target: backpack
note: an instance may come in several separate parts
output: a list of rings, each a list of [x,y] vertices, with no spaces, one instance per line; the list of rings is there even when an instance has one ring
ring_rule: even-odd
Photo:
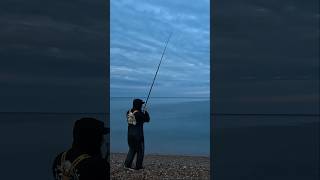
[[[66,156],[67,152],[66,150],[62,155],[61,157],[61,161],[57,168],[59,172],[59,173],[56,178],[59,180],[79,180],[79,175],[77,171],[76,167],[79,163],[85,159],[89,158],[91,157],[87,154],[83,154],[78,157],[72,162],[66,160]]]
[[[136,110],[132,112],[129,110],[129,112],[127,116],[127,120],[128,124],[136,125],[136,121],[135,116],[134,114],[139,111],[137,110]]]

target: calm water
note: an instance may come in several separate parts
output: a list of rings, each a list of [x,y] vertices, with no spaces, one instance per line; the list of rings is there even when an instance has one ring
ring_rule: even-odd
[[[205,99],[179,98],[175,99],[165,98],[156,98],[149,101],[149,110],[151,118],[151,122],[145,124],[144,128],[145,132],[146,153],[169,154],[205,155],[210,155],[210,101]],[[319,122],[319,117],[309,116],[260,116],[251,115],[247,116],[217,116],[214,124],[214,128],[221,129],[243,128],[244,129],[252,127],[287,127],[302,126],[307,123],[307,124]],[[127,126],[125,112],[132,107],[132,99],[128,98],[115,98],[111,100],[110,112],[111,112],[110,124],[111,128],[111,152],[127,152],[128,148],[127,141]]]
[[[305,179],[316,180],[319,175],[319,154],[320,146],[319,117],[286,117],[270,116],[266,117],[260,116],[218,116],[215,123],[214,163],[216,179],[235,179],[239,177],[252,177],[251,179]],[[56,154],[69,148],[72,141],[72,128],[75,121],[82,117],[95,117],[101,120],[106,120],[106,114],[42,114],[28,113],[16,114],[0,113],[0,139],[1,179],[31,179],[36,180],[51,179],[51,164]],[[193,101],[179,100],[170,101],[162,100],[151,100],[149,109],[151,116],[151,122],[145,125],[146,153],[209,155],[209,139],[209,101],[198,99]],[[111,152],[127,152],[126,132],[127,128],[125,113],[131,106],[131,99],[112,100],[111,105]],[[230,174],[228,169],[237,174]]]
[[[151,118],[150,123],[145,123],[144,129],[145,133],[145,147],[146,153],[167,154],[205,155],[209,155],[210,151],[210,104],[208,99],[201,99],[179,98],[175,99],[165,98],[155,98],[148,101],[148,108]],[[114,98],[111,101],[110,113],[111,111],[111,152],[127,152],[128,148],[127,141],[127,126],[125,113],[132,107],[132,98]]]

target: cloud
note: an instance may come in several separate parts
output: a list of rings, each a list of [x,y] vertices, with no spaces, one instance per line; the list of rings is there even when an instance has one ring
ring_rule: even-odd
[[[212,13],[216,16],[216,23],[214,23],[216,55],[215,68],[227,79],[231,76],[255,76],[257,81],[265,79],[273,79],[274,76],[280,76],[295,79],[299,79],[303,76],[312,79],[317,79],[317,68],[319,68],[318,56],[319,50],[318,36],[319,30],[317,24],[317,20],[313,18],[317,11],[313,6],[316,1],[301,2],[289,0],[278,2],[270,1],[266,2],[260,1],[239,1],[229,0],[222,2],[217,2],[216,12]]]
[[[107,76],[106,71],[106,26],[107,20],[105,12],[104,2],[99,0],[87,1],[66,1],[60,0],[49,2],[43,2],[32,0],[27,2],[21,1],[13,1],[5,0],[0,2],[0,45],[0,57],[1,61],[0,72],[0,84],[2,91],[1,95],[0,111],[27,111],[82,112],[103,112],[105,104],[104,100],[106,95],[105,81]]]
[[[179,96],[177,92],[188,91],[193,92],[195,89],[191,86],[202,86],[205,84],[209,90],[209,2],[201,1],[196,5],[183,1],[163,1],[159,2],[153,1],[111,1],[111,96],[118,96],[119,89],[116,92],[112,87],[116,88],[128,88],[128,97],[130,93],[144,95],[145,91],[137,86],[147,87],[151,83],[161,56],[165,41],[168,37],[169,33],[173,31],[173,35],[171,39],[157,78],[155,85],[157,89],[153,93],[168,96]],[[136,89],[132,92],[130,88]],[[133,79],[124,79],[128,77]]]

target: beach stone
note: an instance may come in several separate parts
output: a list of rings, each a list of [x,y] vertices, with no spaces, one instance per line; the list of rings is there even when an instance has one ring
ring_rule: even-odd
[[[210,157],[183,156],[163,155],[146,155],[144,159],[144,165],[145,169],[137,171],[129,171],[125,170],[122,166],[126,156],[126,154],[116,153],[112,153],[110,157],[111,161],[111,180],[142,180],[146,179],[151,180],[161,180],[165,179],[172,180],[184,179],[189,180],[209,180],[210,175],[209,171],[210,167]]]

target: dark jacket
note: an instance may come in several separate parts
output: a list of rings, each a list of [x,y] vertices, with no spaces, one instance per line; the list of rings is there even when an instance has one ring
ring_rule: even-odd
[[[135,113],[136,125],[128,124],[128,136],[133,136],[137,138],[142,138],[144,137],[143,128],[143,124],[146,122],[150,122],[150,117],[148,112],[146,110],[144,113],[139,109],[137,110],[139,111]],[[134,109],[129,110],[132,112],[138,109]],[[127,111],[127,116],[129,112],[129,111]]]
[[[73,143],[71,149],[68,150],[65,159],[72,162],[81,155],[86,154],[90,156],[90,157],[81,161],[76,167],[77,174],[79,175],[79,180],[104,180],[109,179],[109,164],[106,159],[102,157],[101,148],[103,140],[103,134],[99,131],[102,130],[94,126],[103,126],[103,123],[96,120],[83,118],[78,125],[76,121],[73,133]],[[61,163],[61,159],[63,152],[55,158],[53,164],[52,169],[55,180],[60,180],[58,176],[60,172],[58,167]]]
[[[110,174],[109,173],[109,165],[105,159],[101,157],[97,156],[94,156],[89,158],[82,161],[76,168],[79,176],[79,180],[104,180],[109,179]],[[58,175],[59,171],[58,171],[57,167],[60,163],[62,154],[61,152],[55,159],[52,168],[53,173],[55,180],[59,180]],[[66,156],[66,159],[72,162],[73,161],[79,156],[84,153],[82,152],[76,152],[78,151],[74,149],[70,149],[72,150],[69,150]]]

